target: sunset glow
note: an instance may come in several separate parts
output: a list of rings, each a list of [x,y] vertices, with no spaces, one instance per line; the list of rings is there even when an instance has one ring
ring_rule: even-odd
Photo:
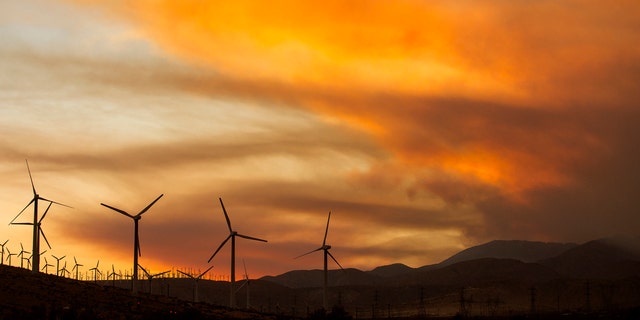
[[[190,1],[10,0],[0,9],[0,158],[0,205],[7,224],[33,197],[24,159],[29,159],[35,185],[41,195],[75,208],[53,207],[42,225],[53,248],[49,253],[79,257],[87,267],[96,261],[125,270],[131,267],[133,227],[129,219],[98,205],[102,202],[137,213],[159,194],[166,194],[140,221],[141,264],[158,271],[174,267],[208,268],[207,260],[229,231],[217,199],[222,196],[235,228],[244,233],[269,240],[268,244],[238,241],[238,257],[245,258],[253,278],[298,269],[320,269],[321,257],[292,258],[321,245],[327,211],[332,211],[332,227],[327,240],[343,266],[364,269],[399,262],[415,267],[438,262],[465,247],[495,239],[545,240],[578,242],[619,233],[638,234],[638,162],[640,58],[640,3],[625,0],[605,7],[597,1],[476,2],[472,1]],[[29,227],[1,225],[0,233],[10,248],[32,246]],[[215,274],[229,274],[228,248],[213,260]],[[28,222],[32,210],[20,217]]]

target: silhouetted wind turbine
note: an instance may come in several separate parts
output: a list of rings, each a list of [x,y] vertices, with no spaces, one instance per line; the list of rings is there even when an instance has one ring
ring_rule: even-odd
[[[327,256],[331,257],[332,260],[342,269],[343,269],[339,262],[336,259],[329,251],[331,248],[331,246],[326,244],[326,242],[328,231],[331,214],[331,210],[329,213],[323,241],[322,246],[316,249],[296,257],[296,259],[314,252],[322,250],[324,251],[324,257],[323,290],[323,305],[326,311],[328,308],[328,298],[327,294],[328,278],[328,260]]]
[[[194,280],[195,284],[194,289],[194,302],[199,302],[198,293],[198,286],[199,280],[201,280],[204,275],[211,270],[214,266],[210,266],[209,268],[204,271],[204,272],[197,276],[194,276],[190,274],[184,272],[180,270],[176,270],[180,273]]]
[[[16,255],[20,257],[20,267],[23,268],[23,263],[26,258],[24,256],[25,253],[29,254],[30,252],[24,250],[22,243],[20,243],[21,250],[19,254]]]
[[[101,271],[98,270],[99,266],[99,260],[98,260],[96,265],[97,266],[88,270],[90,271],[94,271],[94,282],[98,281],[97,280],[97,276],[99,273],[102,277],[102,275]]]
[[[31,266],[31,262],[33,255],[32,253],[27,259],[27,268],[28,270]],[[40,256],[45,255],[43,254],[47,252],[47,250],[42,251],[44,252],[40,252]]]
[[[230,307],[235,307],[235,243],[235,238],[236,236],[247,239],[256,241],[267,242],[267,240],[251,237],[246,235],[240,234],[232,229],[230,221],[222,200],[220,197],[219,199],[230,233],[227,238],[223,241],[217,249],[209,259],[208,262],[210,262],[221,249],[225,245],[230,238],[231,240],[231,265],[230,300]]]
[[[45,265],[43,266],[42,271],[43,269],[45,273],[48,273],[48,267],[51,266],[51,267],[54,265],[49,264],[46,258],[47,257],[43,257],[45,261]]]
[[[139,267],[141,268],[146,275],[148,279],[149,287],[149,294],[153,293],[152,292],[152,286],[151,288],[152,280],[153,278],[159,276],[163,275],[170,272],[172,270],[169,270],[162,272],[154,274],[150,274],[145,268],[140,265]]]
[[[59,266],[60,264],[60,260],[64,259],[66,256],[66,255],[61,257],[57,257],[53,255],[52,256],[53,258],[57,260],[56,265],[56,275],[59,276],[60,276],[60,270]]]
[[[13,256],[17,256],[17,254],[13,253],[10,252],[9,248],[7,248],[8,256],[8,265],[11,266],[11,257]]]
[[[120,277],[123,275],[115,273],[115,268],[113,264],[112,265],[112,272],[108,272],[107,279],[108,280],[111,276],[112,280],[112,286],[115,287],[115,280],[116,280],[115,276],[118,275]]]
[[[237,291],[239,291],[242,287],[246,285],[246,309],[249,309],[250,307],[250,280],[247,272],[245,260],[243,258],[244,276],[245,282],[239,287]]]
[[[4,258],[5,246],[9,240],[6,240],[5,242],[0,245],[2,248],[2,254],[1,254],[2,256],[0,260],[0,265],[3,265],[4,263]]]
[[[101,205],[111,209],[133,219],[134,223],[134,241],[133,264],[132,287],[132,291],[136,291],[136,287],[135,285],[138,278],[138,257],[141,256],[139,240],[138,229],[138,224],[141,216],[163,196],[163,193],[152,202],[146,207],[134,216],[123,210],[101,203]]]
[[[69,277],[71,273],[72,272],[68,271],[67,267],[67,263],[65,260],[65,263],[63,267],[60,271],[62,271],[62,275],[64,278],[65,274],[65,273],[69,275]]]
[[[77,280],[79,280],[79,267],[84,265],[78,263],[75,256],[74,257],[74,265],[72,269],[72,272],[74,269],[76,273],[75,278]]]
[[[41,230],[41,223],[52,203],[71,208],[70,206],[54,201],[41,197],[36,191],[30,170],[27,159],[25,160],[28,171],[34,197],[14,218],[9,224],[33,225],[33,250],[32,248],[33,255],[32,272],[39,272],[40,250],[40,233],[44,237],[47,244],[51,248],[44,234]],[[34,212],[33,223],[13,223],[33,202],[34,208]],[[50,203],[42,217],[43,218],[38,219],[38,204],[40,200],[48,202]]]

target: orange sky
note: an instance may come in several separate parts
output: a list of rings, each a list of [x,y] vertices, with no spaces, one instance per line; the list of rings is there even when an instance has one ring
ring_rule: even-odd
[[[160,194],[166,194],[141,220],[142,263],[158,270],[172,266],[207,269],[206,260],[225,237],[225,222],[216,198],[223,197],[237,231],[269,240],[269,244],[238,242],[239,257],[245,257],[255,276],[321,267],[321,257],[291,258],[320,245],[327,211],[333,212],[329,239],[342,266],[366,269],[398,261],[415,267],[439,261],[463,248],[497,238],[578,242],[618,233],[638,234],[640,221],[634,217],[639,203],[632,191],[638,190],[637,118],[640,5],[633,1],[621,1],[604,7],[597,1],[475,2],[425,1],[268,1],[36,1],[9,3],[0,15],[0,74],[1,170],[5,181],[0,187],[0,201],[8,223],[31,197],[23,159],[30,160],[38,190],[46,197],[71,205],[76,209],[55,208],[43,226],[56,252],[125,267],[130,263],[132,222],[98,205],[101,201],[135,213]],[[28,228],[0,227],[13,248],[30,242]],[[216,258],[214,272],[228,274],[228,260]]]

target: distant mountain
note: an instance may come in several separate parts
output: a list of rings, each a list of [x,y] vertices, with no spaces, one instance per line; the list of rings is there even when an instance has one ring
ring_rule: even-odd
[[[260,278],[260,280],[273,282],[291,288],[299,288],[322,287],[323,283],[323,270],[300,270],[290,271],[277,276],[267,276]],[[329,270],[328,275],[328,282],[330,286],[347,286],[370,285],[379,284],[383,282],[380,276],[359,270],[350,268],[342,270]]]
[[[452,286],[469,285],[493,282],[506,282],[528,284],[562,278],[569,279],[583,278],[604,279],[621,279],[627,277],[640,276],[640,239],[629,237],[616,237],[596,240],[580,245],[572,243],[553,243],[513,240],[497,240],[466,249],[437,264],[414,268],[398,263],[378,267],[370,271],[362,271],[355,269],[329,270],[329,286],[383,286],[390,287],[424,285]],[[267,276],[260,279],[294,289],[305,288],[322,288],[323,274],[322,270],[295,270],[276,276]]]
[[[482,258],[455,263],[444,267],[433,270],[423,270],[419,271],[400,282],[403,283],[417,285],[467,286],[503,282],[509,282],[520,283],[528,285],[538,282],[548,281],[559,277],[558,273],[551,268],[537,263],[527,263],[513,259]]]
[[[617,279],[635,276],[640,276],[640,238],[636,237],[617,236],[615,237],[606,238],[591,241],[571,249],[555,257],[542,260],[541,263],[558,271],[562,276],[572,278],[611,279]]]
[[[570,249],[577,247],[579,245],[572,243],[551,243],[516,240],[495,240],[493,241],[466,249],[456,254],[436,265],[438,267],[442,267],[454,264],[460,262],[486,258],[513,259],[525,262],[535,262],[556,256]]]
[[[381,266],[369,271],[369,273],[380,277],[393,277],[398,276],[412,272],[414,269],[401,263],[391,264],[392,265]]]

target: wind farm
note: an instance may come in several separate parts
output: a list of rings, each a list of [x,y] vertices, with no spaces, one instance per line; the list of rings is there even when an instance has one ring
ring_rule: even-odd
[[[0,216],[0,244],[6,241],[0,257],[0,319],[43,319],[235,318],[237,314],[283,318],[550,318],[557,314],[565,318],[638,319],[638,277],[639,198],[640,76],[640,1],[620,1],[608,6],[595,1],[523,1],[167,1],[34,1],[3,1],[0,16]],[[194,278],[212,266],[198,282],[198,303],[194,301]],[[164,195],[143,214],[137,215],[160,195]],[[148,282],[148,275],[172,270]],[[240,260],[246,259],[247,277]]]
[[[439,264],[413,268],[403,265],[384,266],[368,271],[344,267],[331,251],[333,247],[328,243],[332,212],[328,212],[321,246],[293,258],[292,268],[304,257],[321,251],[324,256],[321,270],[295,270],[279,275],[250,279],[244,258],[242,267],[243,275],[239,287],[236,278],[236,237],[266,244],[267,240],[240,233],[234,228],[222,198],[218,198],[225,222],[218,223],[227,234],[206,262],[210,263],[229,243],[230,265],[229,274],[212,274],[213,265],[208,266],[205,271],[172,267],[160,272],[153,272],[139,263],[140,250],[139,222],[144,214],[165,195],[161,194],[135,215],[113,206],[102,203],[99,204],[134,220],[133,241],[133,266],[122,274],[112,263],[110,270],[101,270],[99,258],[94,267],[81,271],[82,264],[73,254],[73,266],[68,270],[67,254],[61,254],[59,248],[53,255],[45,250],[36,255],[25,249],[21,241],[19,249],[12,252],[10,238],[2,243],[2,273],[20,274],[21,270],[30,270],[28,278],[39,277],[36,283],[74,281],[81,286],[91,283],[100,287],[109,287],[113,290],[127,290],[117,294],[138,299],[145,297],[150,300],[145,303],[165,305],[170,297],[194,303],[191,307],[200,310],[217,310],[216,305],[249,313],[255,318],[271,315],[287,316],[294,318],[340,318],[344,316],[369,319],[381,318],[386,313],[387,318],[419,318],[456,316],[469,317],[493,316],[516,310],[520,314],[533,314],[541,311],[552,316],[563,310],[575,310],[575,319],[580,319],[585,306],[577,299],[569,296],[571,291],[580,291],[582,280],[572,275],[568,265],[575,264],[581,268],[587,267],[588,288],[596,284],[605,299],[597,304],[589,298],[587,306],[590,311],[596,304],[600,314],[610,314],[614,290],[625,293],[629,298],[615,300],[626,310],[637,306],[633,290],[640,263],[640,252],[622,248],[640,248],[640,238],[616,238],[595,240],[585,244],[501,243],[518,249],[495,248],[493,253],[470,247],[484,255],[453,256]],[[42,222],[54,202],[43,198],[34,192],[34,198],[26,207],[40,200],[49,202],[42,215],[36,216],[35,231],[51,247],[41,227]],[[488,306],[481,312],[471,310],[472,296],[486,296]],[[533,295],[557,291],[556,308],[543,304],[544,298]],[[579,260],[604,251],[610,252],[612,257],[598,262]],[[548,254],[519,261],[527,250]],[[34,274],[33,265],[36,256],[43,256],[44,263]],[[507,293],[524,284],[530,288],[507,298]],[[588,267],[591,263],[610,265],[606,268]],[[33,224],[15,221],[22,211],[9,224]],[[244,226],[251,226],[250,219],[241,221]],[[557,283],[563,283],[563,293],[559,293]],[[335,263],[336,269],[330,269],[329,259]],[[614,276],[602,270],[617,270]],[[55,265],[49,263],[48,257],[56,259]],[[504,256],[510,249],[515,256]],[[575,256],[575,250],[587,251]],[[20,259],[19,263],[12,262],[12,257]],[[269,245],[260,250],[268,253]]]
[[[40,266],[39,262],[40,260],[40,235],[42,235],[49,247],[51,247],[41,228],[41,223],[53,203],[65,207],[71,208],[70,206],[51,200],[41,197],[37,192],[33,180],[30,168],[27,160],[25,160],[33,194],[33,197],[27,205],[13,218],[9,224],[22,225],[33,225],[33,239],[32,244],[33,260],[31,263],[33,272],[39,272]],[[18,223],[14,222],[27,208],[33,204],[33,223]],[[48,202],[48,206],[40,219],[39,217],[38,205],[40,201]]]
[[[329,228],[329,224],[331,216],[331,211],[329,211],[328,217],[323,240],[322,245],[318,248],[314,250],[308,252],[296,257],[296,259],[310,254],[319,251],[323,251],[323,288],[323,306],[325,310],[329,310],[328,293],[328,257],[330,257],[342,270],[343,268],[334,256],[330,252],[331,246],[326,243]]]
[[[151,208],[163,195],[163,193],[154,200],[137,214],[136,215],[132,215],[125,211],[108,205],[103,203],[101,205],[124,215],[132,219],[134,223],[134,233],[133,256],[133,262],[131,282],[131,287],[132,291],[136,291],[136,286],[138,278],[138,258],[141,254],[139,236],[139,222],[143,214]]]
[[[227,225],[229,231],[229,235],[222,242],[210,257],[207,262],[211,262],[212,260],[228,241],[231,240],[230,275],[230,301],[229,306],[233,308],[236,306],[236,297],[235,274],[235,244],[236,236],[242,238],[250,240],[264,242],[268,241],[263,239],[253,237],[238,233],[237,231],[233,231],[230,220],[221,197],[219,200]]]

